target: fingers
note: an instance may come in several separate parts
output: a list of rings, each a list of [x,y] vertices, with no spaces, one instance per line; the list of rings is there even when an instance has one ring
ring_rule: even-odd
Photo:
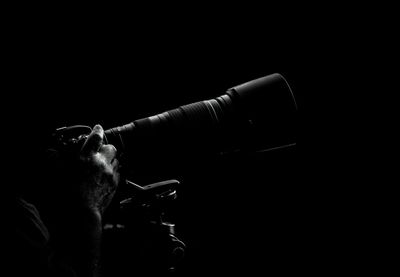
[[[106,159],[107,163],[112,165],[114,169],[118,167],[118,160],[116,159],[117,153],[117,149],[113,145],[109,144],[103,145],[104,134],[104,130],[100,125],[96,125],[91,132],[82,147],[81,153],[84,155],[92,154],[97,152],[101,154]]]
[[[115,147],[113,145],[109,144],[102,146],[99,151],[106,159],[109,164],[113,164],[116,160],[115,158],[116,158],[117,151]]]
[[[104,132],[103,128],[99,125],[95,125],[92,131],[89,135],[82,147],[81,151],[83,154],[87,154],[99,151],[103,141],[104,136]]]

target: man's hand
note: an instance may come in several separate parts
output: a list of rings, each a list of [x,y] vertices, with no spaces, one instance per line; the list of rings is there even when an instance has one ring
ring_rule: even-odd
[[[80,191],[84,204],[87,204],[89,208],[98,211],[102,214],[110,203],[115,193],[119,180],[119,171],[118,173],[119,164],[116,155],[117,149],[111,144],[103,145],[104,131],[100,125],[96,125],[82,147],[79,158],[80,168],[82,171],[82,180],[80,180]]]
[[[64,153],[58,154],[50,162],[55,169],[53,173],[55,182],[51,187],[50,202],[49,210],[53,216],[49,218],[49,225],[53,227],[50,232],[54,253],[52,261],[57,271],[61,268],[69,268],[78,276],[97,276],[99,268],[101,238],[102,234],[102,214],[110,203],[117,188],[120,176],[118,171],[119,165],[116,157],[117,151],[113,145],[103,144],[104,130],[100,125],[96,125],[91,132],[78,152]]]

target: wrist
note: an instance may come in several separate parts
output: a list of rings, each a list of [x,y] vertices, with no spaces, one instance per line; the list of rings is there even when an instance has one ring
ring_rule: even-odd
[[[100,210],[97,208],[82,202],[78,201],[71,201],[72,203],[68,205],[61,205],[56,208],[56,212],[54,215],[53,221],[56,223],[58,229],[66,228],[70,230],[71,229],[87,228],[84,226],[93,226],[94,229],[97,226],[101,226],[102,222],[102,216]]]
[[[102,217],[101,212],[99,208],[88,205],[79,205],[75,207],[73,214],[75,214],[76,218],[79,220],[81,220],[90,224],[101,224]]]

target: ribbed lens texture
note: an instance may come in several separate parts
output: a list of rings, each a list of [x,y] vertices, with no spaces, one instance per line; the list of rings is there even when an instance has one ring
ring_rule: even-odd
[[[206,125],[211,127],[214,121],[214,116],[209,110],[209,109],[203,101],[183,106],[182,105],[181,109],[183,112],[188,121],[191,125],[195,126],[198,124],[201,126]]]

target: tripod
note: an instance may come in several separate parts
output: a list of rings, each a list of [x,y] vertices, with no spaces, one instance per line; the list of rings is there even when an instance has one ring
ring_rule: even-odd
[[[144,186],[140,186],[132,182],[127,180],[126,185],[129,197],[122,200],[119,204],[120,211],[118,220],[116,224],[109,225],[105,225],[105,244],[106,251],[103,251],[108,269],[113,276],[115,273],[124,274],[129,271],[135,273],[141,273],[145,274],[154,273],[174,273],[184,257],[186,246],[176,235],[175,224],[165,219],[168,209],[177,196],[176,188],[180,183],[176,180],[169,180]]]

